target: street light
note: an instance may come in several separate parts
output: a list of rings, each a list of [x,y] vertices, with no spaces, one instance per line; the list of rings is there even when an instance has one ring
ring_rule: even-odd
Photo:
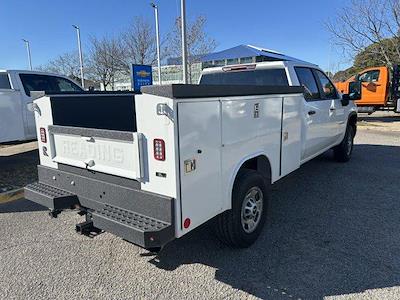
[[[156,4],[152,3],[150,5],[154,8],[155,16],[156,35],[157,58],[158,62],[158,81],[160,86],[162,82],[161,77],[161,70],[160,51],[160,44],[159,25],[159,20],[158,11],[158,7]]]
[[[185,0],[181,0],[181,25],[182,31],[181,29],[182,39],[182,57],[183,77],[183,81],[186,85],[188,80],[187,76],[188,72],[187,65],[187,49],[186,30],[186,7]]]
[[[27,51],[29,66],[30,70],[33,70],[32,65],[31,55],[30,44],[28,40],[24,39],[21,40],[25,43]]]
[[[85,87],[84,79],[83,62],[83,58],[81,44],[80,32],[80,28],[76,25],[72,25],[76,30],[77,34],[78,48],[80,63],[81,82],[81,83],[83,90]]]

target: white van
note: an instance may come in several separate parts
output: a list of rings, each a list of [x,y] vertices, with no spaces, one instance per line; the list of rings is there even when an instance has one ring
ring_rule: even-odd
[[[12,70],[0,70],[0,143],[36,139],[36,135],[34,113],[28,110],[27,105],[32,102],[31,91],[45,91],[46,93],[73,92],[80,92],[84,91],[81,87],[66,77],[54,74],[34,71]]]

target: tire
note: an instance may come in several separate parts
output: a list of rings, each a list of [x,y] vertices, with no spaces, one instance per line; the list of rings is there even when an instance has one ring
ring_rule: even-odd
[[[262,230],[266,220],[268,207],[269,191],[269,187],[270,183],[266,181],[262,175],[254,170],[245,169],[240,171],[235,181],[232,194],[232,209],[225,212],[216,217],[216,231],[217,235],[222,242],[234,248],[245,248],[250,246],[256,241]]]
[[[353,150],[354,142],[355,130],[353,126],[349,125],[347,125],[346,133],[345,134],[344,138],[340,144],[335,147],[334,148],[334,157],[336,161],[341,162],[346,162],[350,160]]]

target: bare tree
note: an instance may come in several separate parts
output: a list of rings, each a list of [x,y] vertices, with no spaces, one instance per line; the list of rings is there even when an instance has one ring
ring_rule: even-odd
[[[336,43],[342,47],[352,57],[362,52],[367,51],[372,56],[380,56],[388,66],[392,66],[395,61],[400,61],[400,5],[399,0],[352,0],[349,5],[341,9],[338,13],[335,19],[331,20],[326,24],[327,28],[331,33]],[[367,47],[373,45],[375,47]]]
[[[124,68],[124,49],[119,38],[112,38],[104,37],[100,39],[93,37],[90,40],[91,45],[90,50],[89,67],[87,72],[89,77],[95,81],[102,83],[105,89],[110,86],[113,91],[114,89],[114,84],[116,79],[118,79],[118,75]]]
[[[156,44],[155,33],[152,25],[146,20],[142,17],[135,17],[133,21],[127,30],[121,34],[121,38],[122,46],[124,49],[124,63],[123,72],[126,74],[130,74],[130,68],[132,63],[137,64],[144,64],[151,65],[155,64],[156,60]]]
[[[206,18],[203,16],[198,16],[194,21],[189,24],[188,23],[187,34],[188,67],[189,83],[191,83],[192,79],[192,66],[193,64],[201,61],[201,57],[211,52],[215,49],[217,44],[215,40],[207,35],[205,31]],[[181,38],[181,21],[178,17],[175,22],[175,26],[172,32],[168,38],[168,44],[167,51],[169,56],[178,57],[182,57]]]
[[[69,52],[63,54],[59,56],[53,60],[49,61],[46,65],[39,67],[39,69],[45,71],[63,75],[67,76],[74,80],[80,80],[80,65],[78,55],[76,52]]]

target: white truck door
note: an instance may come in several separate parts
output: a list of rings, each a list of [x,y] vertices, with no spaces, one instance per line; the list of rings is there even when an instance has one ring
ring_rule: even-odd
[[[329,113],[329,121],[335,129],[333,135],[330,146],[336,144],[342,139],[343,134],[346,130],[347,122],[345,111],[345,107],[342,105],[339,94],[336,89],[334,85],[330,80],[324,73],[319,70],[315,70],[316,77],[321,88],[321,94],[322,98],[326,101],[330,102]]]
[[[22,106],[24,119],[25,121],[25,128],[26,138],[34,138],[36,137],[36,133],[35,118],[34,113],[28,110],[28,104],[32,102],[32,99],[29,94],[25,91],[24,84],[21,79],[20,74],[15,74],[15,79],[14,77],[15,82],[19,84],[19,88],[21,95]]]
[[[6,142],[18,140],[24,140],[25,136],[24,127],[23,110],[21,100],[20,92],[12,88],[10,83],[10,79],[7,73],[0,73],[0,142]]]
[[[308,144],[306,147],[306,157],[312,156],[320,152],[330,146],[334,144],[335,139],[337,132],[337,127],[335,122],[334,115],[330,109],[332,105],[332,100],[318,100],[316,101],[306,102],[304,116],[306,124],[306,141]]]
[[[298,77],[300,84],[304,86],[305,90],[303,110],[303,143],[301,160],[304,161],[320,152],[333,144],[337,132],[337,128],[333,116],[331,109],[332,105],[332,100],[324,99],[321,93],[320,83],[317,81],[316,76],[317,76],[311,68],[303,67],[295,67],[296,73]]]
[[[179,164],[180,170],[181,208],[182,222],[181,227],[183,231],[191,230],[219,213],[222,205],[221,192],[221,140],[220,101],[210,101],[208,102],[198,102],[178,103],[179,141],[179,153],[180,151]],[[190,219],[190,225],[187,229],[183,224],[186,219]]]

